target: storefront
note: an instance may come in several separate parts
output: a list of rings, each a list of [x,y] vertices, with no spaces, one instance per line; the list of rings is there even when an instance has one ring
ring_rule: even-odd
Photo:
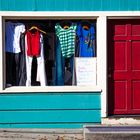
[[[104,1],[94,1],[94,0],[87,2],[83,0],[68,1],[58,2],[57,0],[53,3],[51,0],[43,1],[36,0],[28,1],[22,1],[14,0],[14,2],[8,1],[8,3],[1,1],[0,24],[0,75],[0,127],[5,128],[81,128],[85,125],[102,124],[102,119],[112,115],[140,115],[139,86],[139,71],[140,67],[138,60],[140,55],[139,50],[140,31],[139,8],[136,3],[129,1],[126,5],[125,0],[102,2]],[[12,40],[14,42],[14,36],[11,31],[14,24],[14,31],[16,23],[22,23],[22,27],[26,27],[21,31],[17,30],[20,36],[22,32],[26,36],[27,33],[33,29],[38,31],[46,37],[46,48],[44,48],[43,57],[43,61],[44,65],[42,65],[42,57],[36,57],[28,55],[30,52],[23,57],[25,61],[21,65],[18,69],[19,69],[24,67],[26,71],[19,71],[23,78],[16,77],[17,73],[15,73],[17,66],[12,60],[16,58],[17,52],[14,50],[14,57],[8,54],[12,52],[8,50]],[[66,56],[65,52],[62,47],[58,49],[58,46],[63,46],[60,38],[59,44],[55,36],[60,37],[56,31],[58,23],[63,27],[63,24],[67,25],[66,30],[72,29],[75,41],[79,36],[79,39],[75,42],[83,45],[80,41],[81,33],[81,28],[80,31],[80,38],[77,29],[81,26],[84,28],[89,28],[84,31],[90,31],[87,37],[84,41],[84,47],[88,47],[92,53],[82,54],[80,48],[77,55],[78,45],[74,43],[74,51],[67,54],[68,59],[60,63],[61,55]],[[36,81],[36,77],[39,77],[40,82]],[[59,66],[64,64],[65,65],[63,69]],[[28,45],[24,39],[24,46]],[[73,64],[71,70],[71,57]],[[13,39],[9,39],[12,35]],[[26,61],[26,69],[24,66]],[[39,65],[39,69],[35,68]],[[45,72],[41,70],[45,68]]]

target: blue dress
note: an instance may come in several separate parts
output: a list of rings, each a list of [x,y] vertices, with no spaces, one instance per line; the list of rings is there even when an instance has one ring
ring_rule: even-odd
[[[88,30],[83,28],[81,24],[79,24],[77,28],[77,33],[79,40],[79,57],[94,57],[95,55],[95,30],[93,25],[92,24]]]

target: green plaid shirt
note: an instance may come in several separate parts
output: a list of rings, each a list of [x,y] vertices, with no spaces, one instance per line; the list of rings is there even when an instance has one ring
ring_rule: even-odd
[[[72,56],[74,54],[75,50],[75,46],[76,32],[76,26],[77,28],[76,24],[73,24],[67,29],[62,28],[59,24],[56,24],[55,28],[56,32],[57,37],[58,36],[60,43],[61,48],[62,56],[68,58]]]

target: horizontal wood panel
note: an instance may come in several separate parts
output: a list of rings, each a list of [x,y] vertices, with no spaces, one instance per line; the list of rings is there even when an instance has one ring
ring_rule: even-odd
[[[9,123],[5,124],[1,124],[0,122],[0,128],[52,128],[50,129],[55,128],[83,128],[83,125],[87,125],[92,123],[54,123],[56,124],[52,123],[41,123],[35,124],[37,123],[33,123],[29,124],[31,123],[17,124],[10,124],[12,123],[8,124]],[[96,124],[95,122],[94,124]],[[99,124],[98,122],[97,124]]]
[[[61,123],[69,123],[67,122],[76,123],[82,123],[80,122],[89,123],[100,122],[101,120],[101,115],[100,110],[45,110],[41,111],[0,111],[0,124],[3,123],[24,123],[22,124],[31,123]]]
[[[0,110],[29,110],[50,109],[99,109],[101,108],[100,93],[94,94],[55,94],[40,94],[34,93],[36,94],[2,94],[0,97]]]
[[[139,7],[140,1],[138,0],[100,0],[88,0],[90,1],[82,0],[60,0],[62,1],[56,0],[0,0],[0,10],[15,11],[53,11],[91,11],[130,11],[136,11],[140,10],[140,5]]]

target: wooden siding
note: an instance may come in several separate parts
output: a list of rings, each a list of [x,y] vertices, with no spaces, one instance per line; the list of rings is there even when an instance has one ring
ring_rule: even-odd
[[[0,10],[3,11],[139,11],[140,9],[140,1],[138,0],[87,0],[89,1],[85,0],[0,0]]]
[[[61,93],[61,94],[56,93],[50,94],[46,93],[38,93],[32,94],[27,93],[23,94],[19,93],[20,94],[1,94],[0,97],[0,127],[3,128],[8,128],[10,127],[17,128],[21,127],[26,128],[79,128],[83,126],[85,124],[96,123],[100,123],[101,121],[101,108],[100,93],[64,93],[66,94]]]

